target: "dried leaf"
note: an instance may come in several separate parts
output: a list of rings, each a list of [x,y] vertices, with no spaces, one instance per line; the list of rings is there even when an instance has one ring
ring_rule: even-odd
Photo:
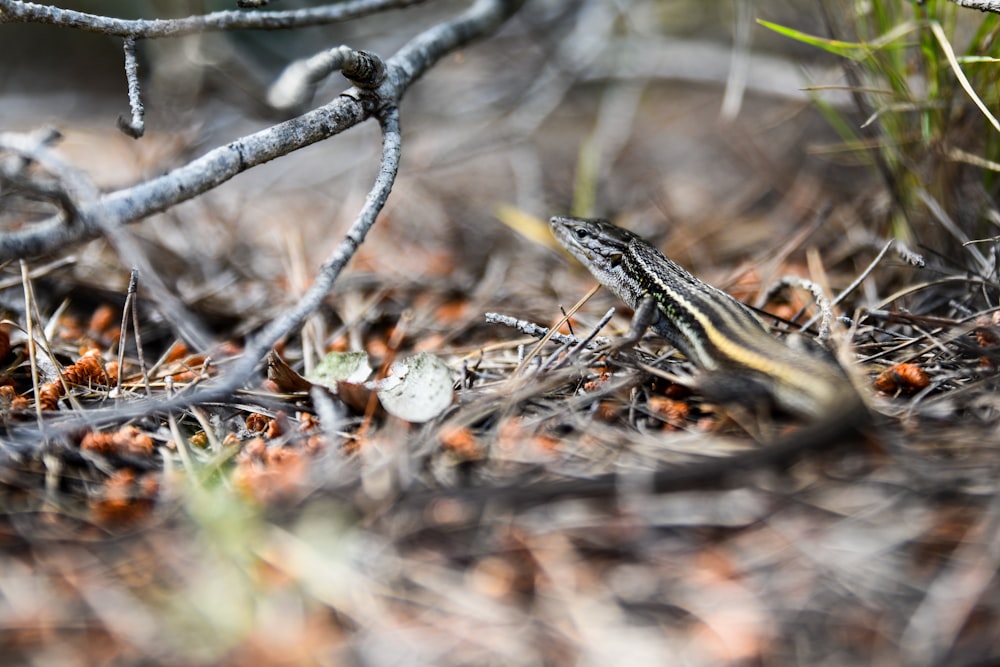
[[[346,382],[354,384],[361,383],[368,379],[372,371],[367,353],[363,352],[329,352],[319,363],[316,368],[305,378],[311,382],[335,389],[339,382]]]
[[[378,383],[378,397],[384,409],[390,414],[404,420],[415,423],[421,423],[431,420],[442,413],[451,405],[453,398],[453,383],[451,370],[440,358],[428,353],[419,353],[400,362],[394,363],[387,378]]]
[[[311,383],[290,367],[276,352],[272,351],[267,358],[267,369],[268,379],[274,383],[280,391],[307,391],[311,388]]]

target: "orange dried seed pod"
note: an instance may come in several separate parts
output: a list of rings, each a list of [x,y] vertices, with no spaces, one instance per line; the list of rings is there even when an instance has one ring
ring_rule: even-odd
[[[899,363],[881,372],[875,380],[874,385],[878,390],[888,393],[900,392],[906,394],[914,393],[929,386],[930,380],[926,372],[916,364],[908,363]]]

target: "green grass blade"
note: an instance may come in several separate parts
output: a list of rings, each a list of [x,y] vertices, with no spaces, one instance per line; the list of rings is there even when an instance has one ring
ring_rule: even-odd
[[[861,44],[819,37],[806,33],[762,19],[757,19],[757,23],[777,33],[792,39],[824,50],[834,54],[854,60],[861,60],[868,56],[868,49]]]

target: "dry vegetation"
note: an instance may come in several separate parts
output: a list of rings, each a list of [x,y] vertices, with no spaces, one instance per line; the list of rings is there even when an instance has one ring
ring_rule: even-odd
[[[146,400],[209,386],[240,363],[248,340],[303,295],[365,201],[380,157],[374,122],[249,171],[197,198],[98,239],[0,267],[0,652],[10,664],[639,665],[975,665],[1000,657],[1000,440],[995,390],[1000,332],[996,196],[1000,133],[986,114],[997,109],[997,18],[944,2],[823,2],[815,15],[793,2],[529,2],[497,34],[447,56],[409,90],[402,104],[403,160],[389,199],[373,230],[324,300],[237,392],[182,408],[125,414]],[[785,274],[807,277],[842,298],[831,343],[850,367],[877,418],[862,437],[779,470],[747,470],[733,483],[651,494],[648,474],[740,452],[788,424],[707,404],[697,392],[642,369],[651,359],[683,380],[692,369],[652,335],[632,355],[566,348],[485,320],[488,311],[551,326],[593,285],[590,275],[554,250],[539,219],[568,212],[606,216],[642,233],[699,275],[772,314],[779,335],[816,318],[808,292],[768,290]],[[126,97],[110,83],[79,90],[41,57],[27,74],[0,69],[2,131],[29,131],[51,122],[65,135],[54,148],[106,192],[153,177],[270,123],[260,83],[288,61],[340,42],[384,55],[455,8],[431,3],[346,24],[303,31],[201,35],[149,42],[139,61],[148,116],[145,136],[135,141],[112,128]],[[447,409],[428,420],[393,417],[358,377],[323,389],[306,381],[330,352],[366,352],[372,379],[394,374],[392,363],[426,352],[447,364],[454,393]],[[57,176],[0,153],[0,221],[9,233],[52,213],[37,185]],[[0,42],[96,49],[102,37],[0,22]],[[619,309],[601,336],[626,330],[630,313],[601,291],[575,314],[565,332],[585,337],[611,305]],[[778,34],[748,20],[741,7],[776,24],[843,43]],[[950,47],[960,59],[968,84],[988,110],[978,109],[947,57]],[[596,480],[583,498],[562,492],[566,480]],[[97,56],[87,64],[117,81],[121,72]],[[334,99],[345,84],[334,76],[315,99]],[[130,269],[139,263],[138,291],[129,292]],[[750,62],[742,96],[737,74]]]

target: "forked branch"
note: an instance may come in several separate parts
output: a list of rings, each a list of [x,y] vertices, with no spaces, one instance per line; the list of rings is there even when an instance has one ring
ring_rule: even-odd
[[[0,262],[61,250],[71,244],[89,240],[100,235],[103,227],[117,227],[163,211],[215,188],[246,170],[340,133],[360,123],[386,108],[397,105],[409,86],[443,56],[476,38],[490,33],[519,8],[524,0],[478,0],[470,9],[454,19],[434,26],[410,41],[385,63],[386,77],[376,89],[351,88],[329,103],[297,117],[211,150],[203,156],[160,177],[104,195],[80,211],[79,224],[67,225],[64,216],[58,215],[0,236]]]
[[[477,0],[468,10],[453,19],[433,26],[411,40],[383,65],[377,56],[344,48],[333,49],[314,63],[309,77],[317,71],[330,71],[330,63],[351,75],[357,84],[329,103],[294,118],[219,147],[160,177],[106,194],[90,190],[80,196],[73,182],[62,183],[66,201],[49,219],[0,235],[0,261],[64,250],[76,244],[103,235],[115,242],[123,226],[174,206],[217,187],[243,171],[335,135],[370,118],[378,119],[383,133],[382,154],[378,176],[350,230],[323,265],[305,296],[246,343],[244,354],[222,377],[163,398],[134,400],[109,408],[75,412],[35,427],[23,426],[37,437],[39,427],[47,437],[83,426],[94,427],[153,413],[169,411],[226,397],[246,383],[275,343],[290,334],[320,304],[373,225],[389,196],[399,165],[401,143],[397,105],[411,84],[446,54],[489,33],[519,9],[524,0]],[[12,20],[11,7],[25,8],[30,4],[0,0],[0,22]],[[32,158],[30,151],[20,151],[26,169]],[[354,3],[352,7],[375,4],[400,6],[407,3]],[[50,171],[58,180],[66,180],[63,173]],[[71,21],[52,21],[64,25],[77,25]]]

